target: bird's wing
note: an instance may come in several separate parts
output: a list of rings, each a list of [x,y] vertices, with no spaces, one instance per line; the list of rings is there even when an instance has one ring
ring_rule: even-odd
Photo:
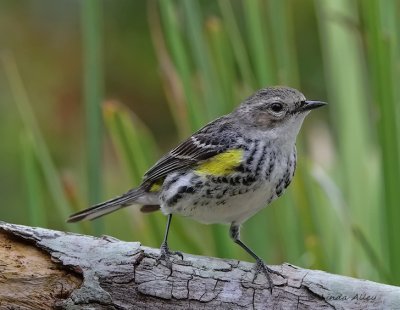
[[[230,125],[226,123],[221,124],[221,119],[219,119],[207,125],[194,134],[171,151],[157,162],[153,167],[148,170],[144,176],[143,183],[152,183],[164,177],[168,174],[172,172],[178,171],[197,164],[223,152],[231,148],[235,143],[238,137],[238,134],[230,129]]]

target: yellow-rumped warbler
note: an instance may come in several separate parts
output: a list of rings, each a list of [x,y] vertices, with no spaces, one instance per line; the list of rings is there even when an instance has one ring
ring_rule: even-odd
[[[283,87],[269,87],[258,91],[244,101],[236,110],[209,123],[163,157],[145,174],[141,185],[116,198],[107,201],[70,216],[67,222],[74,222],[86,219],[94,219],[132,204],[142,205],[141,210],[146,213],[160,209],[168,217],[166,229],[160,257],[170,265],[170,255],[177,254],[183,258],[181,253],[169,251],[167,241],[169,228],[173,213],[183,215],[205,223],[230,223],[230,237],[256,260],[256,273],[263,270],[272,290],[273,284],[269,274],[272,270],[249,248],[239,238],[239,226],[250,217],[280,196],[290,183],[294,174],[296,165],[296,153],[295,140],[305,117],[311,110],[327,104],[323,102],[306,100],[303,94],[293,88]]]

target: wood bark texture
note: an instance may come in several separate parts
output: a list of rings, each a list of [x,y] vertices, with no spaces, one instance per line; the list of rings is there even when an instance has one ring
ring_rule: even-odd
[[[142,246],[137,242],[125,242],[107,237],[100,238],[39,228],[11,224],[0,222],[0,309],[257,309],[400,309],[400,287],[391,286],[327,273],[321,271],[304,269],[288,264],[270,267],[283,275],[272,275],[275,286],[271,294],[264,275],[259,275],[254,279],[253,264],[235,260],[228,260],[184,254],[184,261],[177,257],[173,262],[170,270],[163,261],[157,261],[159,250]]]

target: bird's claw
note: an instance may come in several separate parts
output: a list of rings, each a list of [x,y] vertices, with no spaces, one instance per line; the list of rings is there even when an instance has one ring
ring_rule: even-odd
[[[274,286],[272,279],[270,274],[275,274],[280,276],[283,277],[283,275],[277,271],[274,270],[270,268],[260,259],[256,261],[255,268],[255,273],[253,281],[256,279],[257,275],[261,272],[263,272],[267,279],[269,286],[270,293],[272,294],[272,290]]]
[[[163,243],[160,248],[160,255],[157,259],[157,262],[159,262],[162,260],[164,260],[166,262],[166,266],[170,269],[172,269],[172,262],[171,258],[173,255],[177,255],[178,256],[183,260],[183,254],[179,251],[171,251],[168,246],[167,243]]]

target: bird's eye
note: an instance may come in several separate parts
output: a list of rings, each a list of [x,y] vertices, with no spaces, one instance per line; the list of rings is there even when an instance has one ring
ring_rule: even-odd
[[[270,108],[273,112],[278,113],[282,111],[283,109],[283,105],[281,103],[277,102],[276,103],[272,103],[270,107]]]

